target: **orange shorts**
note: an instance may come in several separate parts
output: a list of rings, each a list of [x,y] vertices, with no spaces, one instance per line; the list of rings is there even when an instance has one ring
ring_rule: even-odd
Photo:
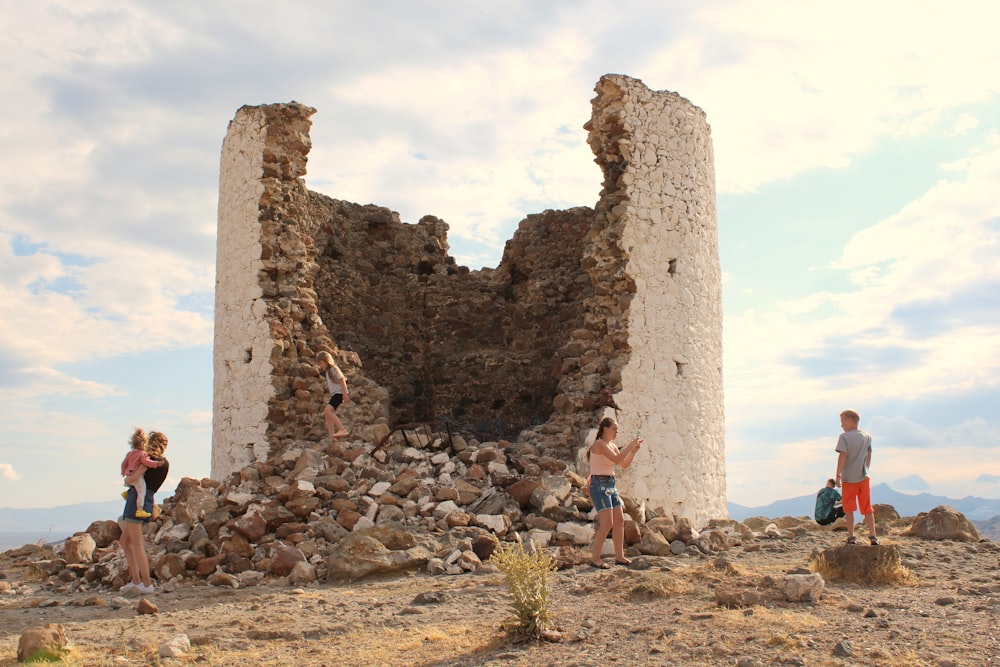
[[[873,513],[870,496],[870,478],[867,478],[861,482],[855,483],[842,482],[842,504],[844,512],[852,512],[858,509],[864,516]]]

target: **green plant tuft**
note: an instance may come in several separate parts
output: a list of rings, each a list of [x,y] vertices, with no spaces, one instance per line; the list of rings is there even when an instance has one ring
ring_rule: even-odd
[[[510,595],[509,606],[513,614],[507,626],[507,632],[526,638],[537,638],[549,625],[551,619],[550,606],[551,602],[547,586],[549,574],[555,569],[555,561],[549,554],[531,544],[527,551],[519,540],[511,543],[498,543],[498,547],[491,556],[497,567],[505,576]]]

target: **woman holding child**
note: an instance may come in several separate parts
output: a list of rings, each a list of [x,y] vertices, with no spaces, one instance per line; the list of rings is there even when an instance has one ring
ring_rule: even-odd
[[[620,450],[614,440],[618,432],[618,426],[614,419],[606,416],[599,424],[595,441],[587,451],[590,473],[587,482],[592,502],[598,513],[599,525],[593,541],[591,566],[603,569],[610,569],[609,565],[602,560],[602,548],[610,531],[612,537],[616,563],[626,565],[632,562],[624,555],[624,514],[621,500],[615,485],[615,465],[628,468],[641,445],[643,439],[637,437]]]
[[[166,478],[169,470],[169,463],[163,455],[168,443],[167,438],[162,432],[150,432],[145,448],[151,460],[163,463],[153,469],[141,465],[124,480],[129,486],[123,515],[120,521],[122,532],[120,539],[129,568],[131,580],[121,590],[134,588],[143,594],[150,594],[154,592],[150,577],[149,565],[145,550],[142,531],[143,525],[150,521],[153,512],[155,492],[159,490]],[[145,482],[145,493],[140,502],[134,482],[141,477]]]

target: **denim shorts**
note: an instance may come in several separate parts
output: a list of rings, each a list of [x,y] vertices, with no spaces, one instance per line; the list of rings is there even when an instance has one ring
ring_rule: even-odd
[[[591,475],[590,482],[590,496],[593,503],[594,507],[598,512],[611,509],[622,505],[620,497],[616,489],[614,476],[595,475]]]
[[[128,493],[122,518],[126,521],[144,523],[148,523],[151,517],[141,518],[134,516],[137,509],[137,493],[135,488],[131,486],[128,489]],[[143,509],[148,512],[152,513],[154,497],[154,493],[147,489],[143,504]]]

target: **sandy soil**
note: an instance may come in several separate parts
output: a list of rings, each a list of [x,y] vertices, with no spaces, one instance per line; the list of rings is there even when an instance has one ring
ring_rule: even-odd
[[[135,597],[117,609],[113,591],[72,595],[53,594],[30,582],[22,594],[0,594],[0,666],[14,665],[19,637],[24,630],[49,623],[61,623],[75,646],[65,665],[372,665],[439,666],[738,665],[988,665],[1000,663],[1000,544],[933,542],[891,534],[883,542],[897,544],[909,574],[892,585],[867,585],[831,580],[818,603],[779,602],[742,609],[717,607],[714,590],[721,586],[747,587],[807,566],[814,550],[842,544],[843,533],[816,532],[790,539],[761,540],[714,556],[640,557],[630,566],[603,571],[584,565],[552,573],[550,585],[555,632],[546,640],[515,642],[503,629],[508,600],[503,575],[495,571],[457,576],[414,575],[350,585],[317,584],[302,589],[276,583],[242,589],[218,588],[199,582],[163,586],[150,598],[158,613],[138,614]],[[33,577],[30,568],[16,567],[8,552],[0,557],[0,573],[17,589]],[[193,645],[183,656],[166,660],[156,656],[160,645],[183,632]]]

